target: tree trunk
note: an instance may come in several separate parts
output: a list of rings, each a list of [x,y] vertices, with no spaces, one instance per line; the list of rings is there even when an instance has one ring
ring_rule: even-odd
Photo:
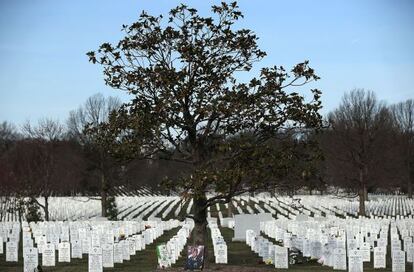
[[[18,206],[17,206],[19,221],[21,224],[22,220],[22,209],[23,209],[21,200],[19,198],[18,202]]]
[[[101,173],[101,215],[102,217],[106,217],[107,215],[106,206],[107,208],[107,186],[105,177],[104,173]]]
[[[366,186],[364,186],[364,199],[365,201],[369,201],[368,194],[368,192]]]
[[[233,217],[233,210],[232,201],[229,201],[228,205],[227,216],[229,217]]]
[[[360,182],[358,191],[359,199],[359,215],[362,216],[366,216],[365,209],[365,192],[366,190],[364,180],[363,173],[362,169],[360,169],[360,173],[359,182]]]
[[[207,202],[207,199],[205,195],[197,197],[193,198],[194,219],[195,225],[193,231],[193,245],[204,245],[204,268],[208,268],[209,257],[208,259],[207,238],[207,210],[205,206]]]
[[[365,209],[365,197],[364,188],[360,188],[359,191],[359,215],[362,216],[366,216]]]
[[[412,183],[412,179],[413,175],[411,173],[411,169],[409,168],[410,173],[409,174],[407,186],[407,190],[408,198],[413,198],[413,192]]]
[[[199,197],[195,197],[193,202],[194,214],[194,218],[195,224],[193,232],[193,244],[196,245],[205,245],[206,243],[207,225],[207,212],[205,206],[207,202],[207,200],[205,196],[201,196]]]
[[[44,207],[45,217],[45,221],[49,221],[49,207],[48,198],[49,198],[48,196],[44,196],[45,202]]]

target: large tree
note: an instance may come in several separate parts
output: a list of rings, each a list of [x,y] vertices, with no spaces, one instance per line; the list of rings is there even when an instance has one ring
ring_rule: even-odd
[[[101,94],[98,93],[88,98],[85,103],[75,110],[70,111],[68,121],[67,119],[68,135],[71,139],[76,140],[82,147],[85,160],[87,164],[86,172],[87,180],[93,183],[98,183],[100,197],[98,198],[101,203],[101,216],[106,217],[109,204],[107,200],[114,182],[119,179],[118,174],[121,167],[113,158],[104,145],[105,139],[105,132],[101,130],[97,129],[101,123],[107,122],[109,114],[120,107],[121,103],[119,99],[115,97],[110,97],[106,98]],[[92,130],[89,128],[97,128]]]
[[[409,198],[412,198],[413,192],[412,187],[414,176],[414,99],[409,99],[407,100],[396,104],[391,106],[391,110],[394,120],[396,126],[401,140],[400,144],[402,145],[403,149],[402,153],[404,162],[404,167],[403,174],[405,171],[406,174],[401,176],[406,176],[407,186],[407,191]]]
[[[258,48],[256,35],[249,29],[235,29],[235,23],[242,15],[236,3],[212,6],[213,18],[200,16],[195,9],[182,5],[171,10],[166,20],[161,16],[152,16],[143,12],[135,23],[123,27],[125,37],[116,44],[104,43],[96,52],[92,51],[87,53],[91,62],[101,64],[104,68],[105,81],[107,85],[124,91],[133,96],[130,102],[123,105],[117,113],[111,115],[108,124],[101,126],[109,132],[113,139],[107,142],[113,152],[123,158],[164,159],[179,161],[188,165],[189,174],[173,180],[166,180],[165,184],[181,192],[184,197],[190,197],[194,199],[193,217],[195,221],[194,243],[203,244],[206,232],[206,208],[218,202],[229,202],[233,196],[249,191],[272,188],[287,175],[295,157],[291,154],[295,144],[275,144],[275,139],[288,130],[297,131],[296,137],[301,138],[299,128],[317,128],[321,125],[320,107],[320,90],[310,90],[311,96],[308,102],[300,93],[288,90],[318,79],[306,61],[293,67],[290,74],[281,66],[261,69],[260,75],[246,83],[237,81],[239,72],[249,71],[255,62],[261,60],[266,54]]]
[[[359,199],[359,215],[366,216],[365,203],[368,199],[368,191],[370,188],[374,190],[385,184],[389,187],[397,177],[393,173],[392,169],[394,166],[391,155],[395,150],[389,147],[394,139],[392,119],[389,111],[385,104],[377,99],[375,95],[372,91],[366,91],[362,89],[356,89],[343,96],[341,103],[338,108],[331,112],[328,116],[332,128],[324,133],[322,146],[325,150],[327,170],[328,170],[327,177],[334,181],[334,185],[344,188],[348,188],[355,189]]]

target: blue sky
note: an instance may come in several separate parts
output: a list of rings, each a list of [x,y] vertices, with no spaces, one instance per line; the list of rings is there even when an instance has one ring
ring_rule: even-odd
[[[251,76],[256,76],[259,67],[281,65],[289,68],[307,58],[322,80],[308,86],[323,90],[323,114],[335,108],[344,92],[358,87],[375,91],[380,99],[393,103],[414,97],[414,1],[406,0],[354,0],[272,1],[257,0],[253,1],[242,0],[238,3],[245,16],[238,26],[253,29],[259,37],[260,47],[268,53],[267,57],[255,66]],[[86,1],[80,0],[62,1],[50,0],[12,1],[0,0],[0,122],[6,120],[20,125],[27,119],[33,122],[42,117],[51,117],[64,121],[71,109],[75,109],[90,96],[98,92],[127,99],[121,92],[105,86],[101,66],[89,64],[85,52],[97,49],[102,42],[115,42],[122,38],[121,25],[133,23],[143,9],[152,15],[165,14],[172,8],[182,2],[198,9],[201,14],[208,15],[212,4],[218,1],[174,1],[170,0],[150,1],[112,1],[106,0]]]

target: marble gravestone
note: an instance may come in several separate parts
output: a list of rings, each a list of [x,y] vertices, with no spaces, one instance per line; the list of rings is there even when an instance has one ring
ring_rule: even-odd
[[[348,271],[351,272],[363,272],[363,257],[360,251],[358,250],[350,250],[348,253]]]
[[[42,266],[55,266],[55,248],[54,244],[47,243],[49,244],[46,244],[43,250],[42,257]]]
[[[110,268],[114,267],[114,246],[111,244],[104,244],[102,247],[102,251],[103,267]]]
[[[392,257],[392,272],[405,272],[405,252],[403,251],[395,251]]]
[[[288,249],[284,247],[281,247],[276,245],[275,248],[275,255],[274,262],[275,268],[289,269],[288,268]]]
[[[82,259],[82,245],[80,241],[78,240],[72,240],[71,243],[71,250],[72,258],[77,258]]]
[[[347,269],[346,258],[346,250],[343,248],[335,248],[334,251],[334,260],[333,269],[336,270],[345,270]]]
[[[256,233],[260,233],[260,222],[270,221],[273,220],[272,214],[268,213],[262,213],[260,214],[239,214],[235,215],[234,236],[233,241],[246,241],[246,230],[252,230]]]
[[[375,247],[374,250],[374,269],[381,268],[386,268],[386,248],[382,247]]]
[[[23,265],[23,271],[26,272],[31,272],[35,271],[35,267],[36,269],[38,265],[38,249],[36,248],[28,248],[24,256]]]
[[[10,241],[6,243],[6,262],[17,262],[18,260],[18,243],[13,241]]]
[[[103,271],[102,254],[102,248],[98,247],[92,247],[90,250],[88,257],[88,272],[101,272]]]
[[[69,242],[63,242],[58,245],[58,262],[70,262],[70,250],[71,246]]]
[[[114,263],[123,263],[123,245],[120,243],[114,243],[114,254],[113,252]]]

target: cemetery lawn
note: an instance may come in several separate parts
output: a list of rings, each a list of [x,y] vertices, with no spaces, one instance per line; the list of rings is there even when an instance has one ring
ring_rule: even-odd
[[[249,247],[243,242],[230,242],[234,232],[230,229],[222,228],[221,232],[228,245],[228,257],[229,265],[216,265],[214,262],[211,240],[208,245],[209,255],[210,253],[209,263],[203,271],[207,272],[211,271],[234,272],[249,272],[272,271],[277,271],[272,265],[266,265],[260,261],[259,257],[251,251]],[[154,243],[146,247],[146,250],[137,252],[136,256],[131,256],[131,261],[126,261],[122,264],[115,264],[115,268],[105,268],[104,271],[148,272],[157,271],[184,271],[184,258],[180,258],[172,269],[164,270],[157,270],[156,265],[157,261],[155,247],[158,243],[166,242],[177,232],[179,228],[167,232]],[[57,266],[43,269],[44,271],[57,272],[88,272],[88,266],[87,255],[83,255],[83,259],[71,259],[71,263],[65,264],[56,262]],[[23,269],[23,262],[21,256],[21,252],[19,252],[19,263],[5,262],[5,254],[0,254],[0,272],[21,272]],[[332,271],[334,269],[322,266],[316,263],[306,264],[290,265],[288,271],[296,272],[305,271]],[[390,260],[387,258],[387,269],[378,269],[374,270],[372,262],[364,264],[364,271],[391,271]],[[406,271],[412,271],[412,264],[406,266]],[[39,256],[39,263],[41,263],[41,259]]]
[[[151,244],[146,246],[146,249],[142,251],[137,251],[136,256],[130,256],[131,260],[129,261],[125,261],[121,264],[115,264],[115,268],[105,268],[104,271],[131,271],[138,272],[155,271],[157,266],[156,245],[164,242],[165,243],[177,233],[180,227],[177,227],[166,232]],[[56,250],[56,267],[42,267],[43,271],[48,272],[88,272],[88,259],[86,254],[83,255],[83,259],[71,259],[71,263],[57,263],[57,257],[58,253]],[[5,262],[6,254],[0,254],[0,272],[19,272],[23,271],[22,245],[20,243],[19,252],[19,262]],[[39,264],[41,264],[41,257],[39,257]]]
[[[207,265],[203,271],[208,272],[212,271],[233,272],[249,272],[272,271],[290,271],[294,272],[307,271],[334,271],[332,268],[321,265],[315,261],[311,263],[303,264],[289,265],[289,270],[280,269],[276,270],[273,265],[267,265],[263,263],[258,255],[251,251],[250,247],[244,242],[231,242],[235,232],[229,228],[220,228],[221,233],[228,246],[228,265],[219,265],[214,263],[213,248],[210,233],[209,231],[207,244],[209,256]],[[391,259],[388,256],[387,260],[387,269],[373,269],[373,262],[369,263],[364,263],[364,271],[372,272],[377,271],[392,271],[391,266]],[[173,267],[172,269],[164,270],[156,270],[159,271],[190,271],[188,270],[184,270],[185,261],[182,256]],[[407,264],[406,271],[412,271],[412,266]],[[390,252],[386,255],[390,256]],[[372,255],[370,259],[374,259]]]
[[[228,261],[229,265],[215,265],[211,237],[209,231],[207,239],[208,260],[206,268],[202,271],[245,272],[276,271],[273,265],[265,265],[261,260],[257,254],[253,253],[247,245],[243,242],[232,242],[233,230],[228,228],[220,228],[221,233],[228,246]],[[182,256],[171,269],[165,270],[157,270],[156,244],[165,243],[177,233],[180,227],[167,231],[152,244],[147,246],[145,250],[137,252],[135,256],[131,256],[131,261],[126,261],[122,264],[115,264],[115,268],[105,268],[104,271],[148,272],[153,271],[184,271],[184,266],[185,260]],[[83,254],[83,259],[71,259],[71,263],[58,263],[56,260],[56,267],[42,268],[46,272],[88,272],[88,262],[87,255]],[[20,272],[23,270],[22,247],[20,244],[19,251],[19,263],[5,262],[5,254],[0,254],[0,272]],[[332,268],[322,266],[316,262],[304,264],[290,265],[288,271],[298,272],[301,271],[333,271]],[[391,271],[391,266],[390,251],[387,254],[387,269],[373,269],[373,263],[365,263],[364,267],[364,271]],[[406,271],[412,271],[412,265],[407,263]],[[185,255],[185,248],[181,254]],[[41,264],[41,257],[39,257],[39,264]]]
[[[202,271],[245,272],[277,271],[272,265],[265,265],[257,255],[253,253],[247,245],[243,242],[230,242],[233,235],[233,230],[226,228],[221,228],[221,232],[228,245],[228,259],[229,265],[218,265],[214,264],[214,260],[212,248],[211,238],[208,244],[208,253],[210,257],[207,267]],[[157,271],[184,271],[184,265],[185,261],[183,257],[179,259],[172,269],[164,270],[156,270],[157,260],[155,246],[163,242],[167,242],[170,238],[176,234],[179,228],[168,231],[162,236],[161,236],[154,243],[146,247],[145,251],[138,251],[136,255],[131,257],[131,261],[126,261],[122,264],[115,264],[115,268],[105,268],[104,271],[148,272]],[[56,262],[56,267],[43,268],[43,271],[58,272],[88,272],[88,266],[87,255],[83,255],[83,259],[71,259],[71,263],[66,264]],[[0,254],[0,272],[21,272],[23,269],[22,253],[20,249],[18,263],[5,262],[5,254]],[[305,264],[290,265],[288,271],[296,272],[305,271],[333,271],[332,268],[322,266],[315,262],[311,263]],[[373,269],[373,263],[365,263],[364,267],[364,271],[391,271],[391,260],[387,257],[387,269]],[[406,271],[412,271],[412,266],[407,264]],[[39,256],[39,263],[41,263],[41,259]]]

